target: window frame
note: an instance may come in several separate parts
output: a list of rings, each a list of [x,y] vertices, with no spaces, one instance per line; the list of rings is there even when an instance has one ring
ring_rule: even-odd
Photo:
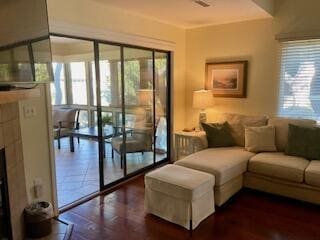
[[[67,93],[68,89],[66,69],[66,65],[65,62],[61,61],[52,61],[52,64],[56,63],[59,64],[63,64],[63,68],[64,82],[65,94],[64,92],[65,103],[59,104],[55,104],[52,98],[52,95],[51,98],[51,102],[52,106],[57,106],[55,107],[64,106],[68,106],[68,101],[67,97],[68,95]],[[53,82],[50,82],[50,88],[53,86],[51,85],[55,86],[55,81],[51,81]],[[52,72],[53,76],[53,80],[54,78],[54,72]],[[61,85],[61,82],[60,83]],[[56,89],[55,90],[56,92]]]

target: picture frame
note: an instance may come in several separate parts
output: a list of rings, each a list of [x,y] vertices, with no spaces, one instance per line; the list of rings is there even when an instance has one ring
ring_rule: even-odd
[[[212,91],[214,97],[237,98],[246,98],[247,90],[247,82],[248,60],[243,61],[223,62],[206,63],[206,76],[205,89]]]

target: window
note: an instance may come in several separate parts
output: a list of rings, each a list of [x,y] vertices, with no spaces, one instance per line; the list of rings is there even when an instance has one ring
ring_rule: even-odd
[[[2,79],[2,81],[10,81],[10,66],[9,64],[4,62],[0,60],[0,79]]]
[[[20,46],[13,48],[12,53],[12,62],[14,65],[12,72],[14,81],[27,82],[31,82],[29,81],[33,79],[32,68],[30,62],[29,52],[27,44],[22,46]]]
[[[88,111],[84,110],[80,110],[79,120],[80,126],[80,128],[87,127],[88,127],[89,123],[88,118]]]
[[[102,125],[111,125],[113,124],[112,119],[113,119],[112,116],[112,112],[110,112],[102,111],[101,113],[102,121]],[[93,111],[93,124],[96,125],[97,125],[97,111]]]
[[[136,118],[137,117],[133,114],[127,113],[129,114],[125,114],[125,125],[127,128],[131,128],[131,129],[135,127]],[[117,117],[119,118],[117,120],[119,124],[120,123],[122,122],[122,113],[118,113]]]
[[[78,105],[87,105],[87,94],[86,73],[86,66],[85,62],[71,62],[70,65],[70,69],[72,84],[72,103]]]
[[[105,60],[101,60],[103,61],[100,61],[100,81],[101,101],[101,105],[104,106],[110,106],[111,104],[111,76],[110,69],[111,65],[109,61]],[[92,76],[93,100],[95,107],[96,105],[96,84],[95,67],[94,62],[91,62],[92,68]]]
[[[66,91],[65,72],[64,65],[63,63],[59,63],[55,62],[52,64],[53,70],[54,80],[55,81],[50,83],[51,87],[50,86],[51,91],[52,103],[54,105],[61,105],[66,104]]]
[[[11,70],[12,66],[10,64],[12,61],[12,54],[10,50],[1,50],[0,53],[0,77],[1,81],[12,81],[12,77],[11,73],[12,69]]]
[[[125,85],[124,89],[125,93],[125,104],[128,105],[137,105],[138,103],[137,93],[139,89],[140,83],[140,64],[138,60],[126,60],[124,63],[124,73]]]
[[[35,80],[38,81],[46,81],[50,80],[52,74],[51,69],[51,63],[52,59],[51,58],[50,43],[49,39],[44,39],[46,40],[39,41],[32,43],[32,47],[34,60],[35,72]]]
[[[279,101],[279,115],[282,116],[308,118],[320,121],[320,39],[317,40],[308,40],[284,42],[282,43],[281,62],[281,75]]]

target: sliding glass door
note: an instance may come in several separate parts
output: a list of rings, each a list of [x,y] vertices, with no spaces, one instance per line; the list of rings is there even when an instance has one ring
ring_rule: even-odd
[[[154,54],[154,87],[155,91],[154,100],[153,99],[155,109],[154,113],[155,125],[155,161],[158,162],[163,160],[168,157],[168,138],[171,136],[168,132],[169,123],[168,119],[169,103],[169,88],[168,84],[169,70],[169,57],[168,53],[164,52],[157,52],[157,50]]]
[[[170,72],[169,69],[169,53],[167,52],[130,46],[124,46],[120,44],[103,43],[96,41],[98,52],[95,60],[99,62],[99,79],[96,79],[93,84],[97,84],[98,80],[100,88],[96,92],[97,97],[98,113],[101,119],[102,136],[104,157],[100,160],[102,171],[100,171],[103,182],[103,188],[154,166],[160,162],[168,160],[169,139],[170,139],[168,119],[169,113],[169,86],[168,81]]]
[[[93,87],[94,77],[95,70],[91,63],[94,62],[94,45],[92,41],[88,41],[61,37],[51,37],[54,82],[51,83],[51,98],[53,113],[53,130],[55,139],[54,143],[57,186],[58,206],[63,207],[100,190],[99,171],[98,124],[94,119],[97,112],[97,106],[94,102],[93,95],[96,91]]]
[[[65,115],[65,111],[77,112],[71,121],[75,123],[66,130],[65,135],[56,138],[55,145],[58,186],[60,196],[59,201],[59,207],[68,204],[99,189],[104,189],[110,186],[152,167],[161,162],[168,160],[169,141],[170,137],[169,125],[170,108],[169,93],[170,58],[168,52],[134,46],[94,40],[55,35],[51,38],[54,58],[53,69],[55,82],[51,84],[52,103],[54,107],[54,116]],[[60,126],[58,119],[56,128]]]
[[[150,165],[154,164],[154,149],[153,144],[154,136],[153,91],[154,87],[153,78],[153,52],[149,50],[144,50],[126,47],[123,48],[124,80],[124,116],[126,136],[124,140],[125,163],[127,175],[129,174]]]
[[[103,173],[104,185],[108,185],[122,178],[126,178],[145,169],[153,166],[159,162],[169,159],[167,154],[169,141],[168,121],[169,107],[168,93],[169,63],[169,53],[142,48],[99,43],[99,54],[100,88],[101,118],[104,119],[103,115],[106,111],[110,113],[109,121],[113,129],[113,136],[108,138],[104,137],[105,147],[107,153],[103,162]]]
[[[103,185],[107,185],[125,177],[124,168],[124,162],[123,155],[121,151],[121,147],[123,144],[122,121],[119,117],[122,113],[122,91],[123,87],[122,84],[121,61],[121,47],[107,44],[100,43],[98,47],[100,79],[100,96],[99,94],[101,109],[101,119],[102,135],[104,150],[104,156],[102,161],[103,169]]]

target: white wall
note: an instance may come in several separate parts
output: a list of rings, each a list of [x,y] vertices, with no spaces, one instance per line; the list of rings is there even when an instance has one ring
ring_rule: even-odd
[[[35,98],[26,100],[19,102],[20,114],[21,134],[23,146],[24,162],[28,198],[29,202],[36,200],[33,189],[34,180],[39,179],[43,182],[43,196],[39,199],[43,200],[53,202],[53,196],[51,170],[50,153],[49,148],[50,142],[48,134],[47,104],[46,97],[45,84],[40,84],[39,87],[41,91],[41,95],[40,98]],[[25,106],[34,106],[36,110],[36,116],[31,118],[25,118],[23,110]]]

